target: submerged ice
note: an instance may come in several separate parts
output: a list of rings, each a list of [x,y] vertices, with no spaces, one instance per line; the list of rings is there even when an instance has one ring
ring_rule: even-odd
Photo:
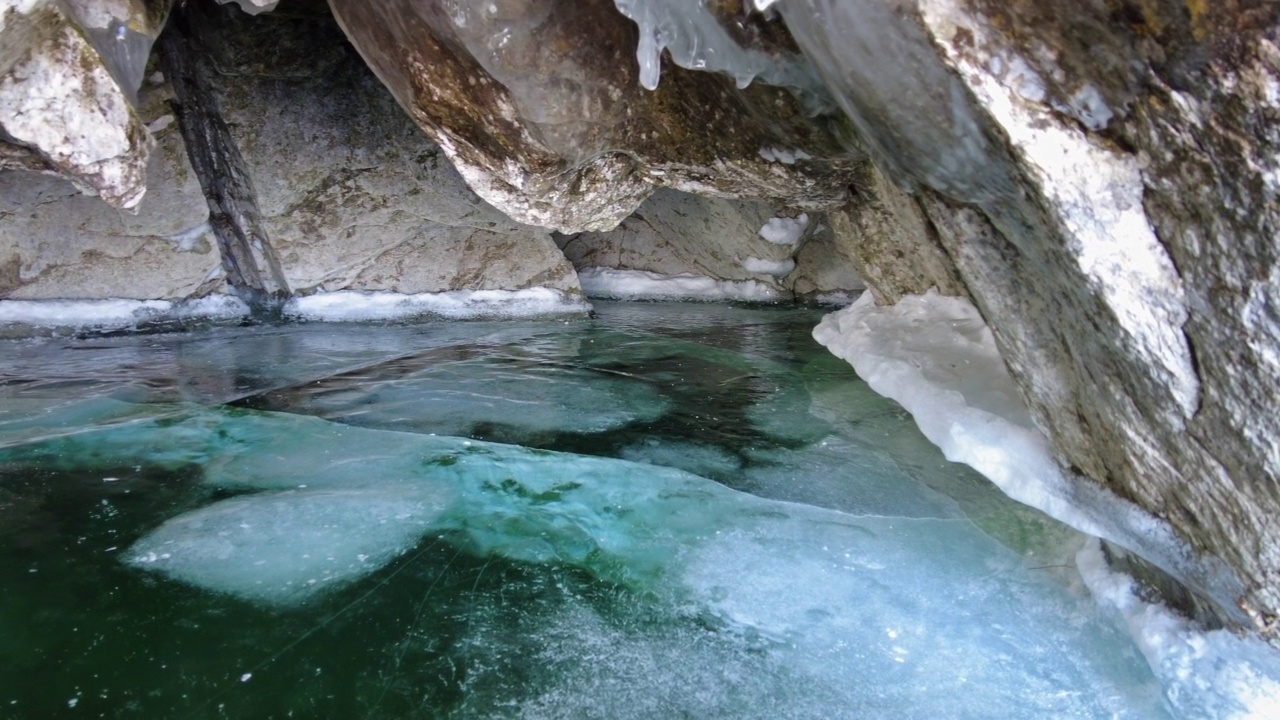
[[[250,491],[173,517],[143,537],[124,555],[125,562],[203,588],[282,606],[377,570],[428,535],[454,534],[476,556],[572,567],[651,602],[641,613],[665,613],[667,624],[711,623],[710,653],[762,653],[760,672],[779,673],[828,689],[826,700],[870,712],[949,713],[960,707],[989,716],[1024,717],[1026,712],[1096,716],[1158,713],[1158,701],[1137,650],[1087,603],[961,518],[866,517],[758,498],[674,469],[449,438],[351,428],[317,419],[266,413],[192,410],[186,419],[132,425],[55,440],[39,454],[206,467],[204,483]],[[800,717],[828,713],[797,694],[780,715]],[[622,657],[655,649],[624,634]],[[693,668],[707,660],[694,645],[677,662]],[[596,674],[621,670],[606,657]],[[158,460],[145,449],[164,446],[169,452]],[[678,706],[698,698],[675,698]]]
[[[974,471],[945,461],[901,407],[877,394],[807,336],[818,314],[794,308],[600,303],[596,321],[272,328],[30,343],[0,373],[0,569],[0,627],[14,628],[0,657],[30,657],[32,674],[57,661],[69,683],[97,676],[108,697],[80,696],[85,712],[112,712],[126,696],[153,716],[174,716],[263,715],[280,708],[326,716],[603,717],[1077,716],[1081,717],[1244,716],[1262,706],[1280,673],[1223,635],[1205,635],[1142,604],[1122,581],[1093,565],[1082,535],[1007,498]],[[0,672],[0,701],[36,702],[39,684]],[[998,393],[977,404],[998,411]]]

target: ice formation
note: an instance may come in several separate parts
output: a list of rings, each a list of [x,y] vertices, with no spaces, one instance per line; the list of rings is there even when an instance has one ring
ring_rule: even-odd
[[[513,350],[501,352],[482,346],[460,345],[379,366],[365,366],[352,373],[273,391],[256,407],[302,413],[369,427],[468,437],[478,427],[486,428],[489,437],[508,442],[525,442],[556,432],[595,433],[659,418],[668,406],[664,398],[642,379],[596,372],[571,361],[550,359],[543,353],[526,355]]]
[[[1230,607],[1233,585],[1214,561],[1195,556],[1162,521],[1084,480],[1063,474],[1047,441],[1035,427],[1003,363],[990,331],[970,301],[930,293],[925,296],[908,296],[892,307],[877,307],[869,292],[852,306],[826,317],[814,332],[815,339],[852,364],[873,389],[897,401],[911,413],[924,435],[939,446],[948,459],[975,467],[1011,497],[1032,506],[1080,530],[1138,552],[1193,587]],[[1142,644],[1142,633],[1157,632],[1154,624],[1130,623]],[[1187,678],[1189,671],[1176,680],[1190,682]],[[1152,616],[1151,623],[1164,622]]]
[[[1259,640],[1240,638],[1226,630],[1203,632],[1164,606],[1142,601],[1132,577],[1110,571],[1098,541],[1091,541],[1077,554],[1077,567],[1095,599],[1121,616],[1153,671],[1162,684],[1165,697],[1178,716],[1188,718],[1250,719],[1280,717],[1280,662],[1272,648]]]
[[[768,302],[778,300],[781,296],[777,290],[763,283],[755,281],[723,281],[704,276],[689,274],[667,276],[644,271],[594,267],[579,270],[579,278],[584,290],[589,297],[628,299],[742,300]]]
[[[443,488],[303,489],[239,496],[172,518],[134,545],[125,558],[125,562],[198,586],[269,604],[294,604],[306,601],[316,593],[333,590],[379,569],[415,545],[439,513],[446,492]]]
[[[618,10],[639,25],[640,37],[636,55],[640,68],[640,82],[647,89],[656,90],[660,76],[662,51],[667,50],[677,65],[687,68],[723,72],[734,77],[739,87],[745,87],[758,77],[767,83],[825,94],[809,66],[801,60],[775,58],[762,51],[745,49],[732,38],[707,7],[707,0],[614,0]]]
[[[460,717],[540,716],[791,718],[841,715],[970,717],[1268,717],[1280,676],[1265,648],[1222,633],[1200,633],[1135,599],[1128,579],[1108,573],[1080,535],[1004,497],[974,472],[945,462],[899,407],[854,378],[845,363],[813,346],[797,357],[795,323],[815,316],[800,308],[600,303],[601,322],[536,322],[324,327],[310,324],[162,336],[21,343],[0,373],[0,490],[7,498],[106,491],[64,538],[56,522],[38,532],[58,560],[28,575],[27,548],[0,558],[0,579],[43,579],[66,567],[53,589],[65,596],[101,589],[105,571],[116,616],[76,616],[68,657],[98,653],[73,641],[154,628],[144,657],[110,657],[129,669],[103,683],[116,695],[135,674],[167,695],[212,695],[233,684],[247,717],[277,698],[268,687],[346,692],[364,704],[392,685],[425,704],[423,687],[442,666],[465,666],[466,678],[445,677]],[[941,397],[992,417],[990,435],[1014,440],[1021,427],[996,418],[1017,405],[992,376],[956,372],[991,365],[988,336],[971,309],[926,297],[902,306],[914,334],[862,303],[882,380],[897,359],[938,384],[957,379]],[[533,429],[532,439],[578,434],[575,446],[624,458],[594,457],[424,433],[435,416],[485,424],[535,407],[570,402],[574,422]],[[289,414],[215,405],[253,390],[256,397],[287,397]],[[244,621],[273,639],[236,635],[232,644],[217,628]],[[174,395],[171,379],[198,384],[199,393]],[[483,396],[511,393],[516,404],[487,406]],[[331,673],[327,658],[340,658],[358,671]],[[0,625],[18,616],[8,601],[0,605]],[[175,672],[154,673],[156,659],[167,657]],[[316,627],[325,629],[310,646],[297,643]],[[0,676],[0,702],[16,690]],[[70,663],[74,675],[103,667]],[[1101,604],[1085,595],[1081,575]]]
[[[1145,685],[1149,675],[1135,649],[1123,645],[1092,608],[1046,577],[1028,571],[1021,556],[995,543],[966,521],[859,516],[752,497],[679,470],[448,438],[350,428],[307,417],[195,409],[183,420],[138,424],[62,439],[44,451],[61,459],[200,465],[207,485],[256,491],[177,515],[142,538],[122,556],[128,564],[200,587],[271,605],[297,605],[372,571],[416,545],[409,537],[461,532],[471,553],[523,562],[564,564],[638,593],[678,628],[694,618],[719,629],[704,642],[683,645],[678,656],[683,667],[704,666],[726,651],[735,663],[755,654],[762,662],[751,683],[776,681],[799,690],[770,700],[784,716],[838,706],[880,711],[979,712],[985,716],[1157,714],[1158,701]],[[611,658],[652,657],[651,640],[626,635],[601,663],[612,674],[619,670]],[[571,691],[594,670],[562,675],[550,688],[590,700],[595,693]],[[551,626],[544,642],[581,649],[584,638]],[[661,673],[635,679],[656,692]]]
[[[91,300],[0,300],[0,324],[21,324],[39,327],[114,329],[133,327],[143,323],[195,319],[232,319],[246,316],[250,310],[243,302],[231,296],[215,295],[183,301],[113,299]]]
[[[805,212],[794,218],[782,217],[772,218],[761,227],[758,233],[762,238],[771,243],[781,245],[796,245],[803,236],[809,222],[809,217]]]
[[[589,305],[582,299],[554,289],[537,287],[514,291],[502,290],[452,291],[409,295],[391,292],[334,291],[296,297],[287,302],[283,310],[285,315],[294,319],[314,321],[364,321],[409,319],[427,317],[440,317],[452,319],[508,318],[583,314],[590,310]]]
[[[924,185],[962,202],[986,203],[1012,194],[1013,184],[1000,150],[984,135],[964,86],[942,62],[930,37],[899,3],[885,0],[792,0],[777,5],[790,31],[857,130],[859,138],[900,184]]]

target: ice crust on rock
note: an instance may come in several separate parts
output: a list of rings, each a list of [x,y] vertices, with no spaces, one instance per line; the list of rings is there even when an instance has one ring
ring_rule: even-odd
[[[1090,535],[1109,540],[1152,561],[1192,587],[1229,607],[1237,588],[1215,560],[1197,556],[1159,519],[1089,482],[1064,473],[1055,460],[1050,445],[1033,423],[1010,377],[991,333],[970,301],[931,293],[905,297],[892,307],[877,307],[869,291],[850,307],[825,317],[813,336],[835,354],[849,362],[874,390],[899,402],[912,415],[923,434],[940,447],[949,460],[968,464],[991,480],[1008,495]]]
[[[285,303],[284,316],[299,320],[341,322],[400,320],[427,317],[440,317],[452,319],[511,318],[585,314],[591,307],[580,297],[550,288],[537,287],[520,290],[496,290],[452,291],[409,295],[392,292],[334,291],[296,297]]]
[[[660,76],[662,51],[667,50],[676,64],[684,68],[723,72],[734,77],[739,87],[744,88],[758,77],[768,84],[786,86],[822,93],[820,84],[807,64],[801,59],[782,59],[773,57],[763,51],[743,48],[733,39],[707,7],[707,0],[615,0],[618,11],[638,24],[640,35],[636,56],[640,69],[640,82],[647,89],[656,90]]]
[[[0,328],[7,323],[49,328],[88,328],[108,330],[133,327],[141,323],[199,319],[231,319],[248,316],[248,306],[235,297],[226,295],[214,295],[205,297],[179,301],[114,299],[88,300],[0,300]]]
[[[1146,602],[1140,596],[1133,578],[1110,569],[1098,542],[1094,539],[1078,552],[1075,563],[1095,599],[1121,617],[1162,686],[1166,701],[1179,717],[1192,718],[1247,719],[1280,717],[1280,661],[1271,647],[1259,639],[1238,637],[1227,630],[1202,631],[1164,606]]]
[[[807,213],[803,213],[794,218],[779,217],[771,218],[765,225],[761,227],[758,234],[767,241],[779,245],[796,245],[803,236],[809,222]]]
[[[763,283],[755,281],[720,281],[713,278],[691,274],[667,276],[649,272],[595,267],[578,270],[579,278],[585,293],[590,297],[625,299],[702,300],[734,300],[772,302],[781,299],[779,291]]]

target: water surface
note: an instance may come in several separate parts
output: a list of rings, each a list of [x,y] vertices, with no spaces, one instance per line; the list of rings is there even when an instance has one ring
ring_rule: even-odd
[[[165,334],[8,342],[0,351],[0,608],[0,717],[600,718],[1161,717],[1160,691],[1130,639],[1083,593],[1069,561],[1079,536],[1035,512],[1011,503],[980,476],[943,460],[896,405],[877,396],[808,337],[820,314],[804,308],[601,303],[596,319],[580,321],[220,328]]]

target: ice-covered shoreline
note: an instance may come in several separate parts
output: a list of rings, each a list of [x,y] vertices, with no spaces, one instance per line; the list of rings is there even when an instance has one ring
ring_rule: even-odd
[[[852,365],[872,389],[904,406],[925,436],[942,450],[947,459],[972,466],[1012,498],[1037,509],[1081,531],[1131,549],[1229,608],[1235,590],[1214,559],[1195,556],[1164,522],[1088,481],[1062,472],[1048,442],[1034,424],[1008,372],[989,328],[972,302],[931,292],[923,296],[907,296],[892,306],[878,307],[869,291],[849,307],[826,316],[813,333],[815,340]],[[1118,613],[1164,687],[1169,702],[1186,717],[1280,717],[1280,656],[1259,640],[1240,640],[1226,631],[1202,632],[1164,607],[1141,601],[1131,578],[1108,570],[1095,540],[1077,556],[1077,567],[1098,603]]]
[[[206,297],[181,300],[142,300],[114,298],[86,300],[0,300],[0,327],[25,325],[34,328],[58,328],[112,330],[132,328],[143,324],[170,321],[199,320],[232,320],[249,316],[249,307],[236,297],[228,295],[214,295]]]
[[[513,291],[499,290],[450,291],[435,293],[405,294],[390,292],[333,291],[297,297],[290,300],[283,307],[283,316],[295,320],[335,322],[405,320],[421,317],[436,317],[450,319],[523,318],[586,314],[591,306],[580,296],[549,288],[536,287]]]
[[[667,275],[637,270],[622,270],[600,267],[579,269],[578,275],[585,292],[590,297],[626,300],[696,300],[707,301],[730,300],[773,302],[782,299],[782,294],[774,288],[754,280],[735,281],[721,280],[694,274]]]
[[[580,296],[548,288],[539,287],[514,291],[492,290],[407,294],[386,292],[333,291],[292,298],[282,306],[282,315],[290,320],[326,322],[411,320],[419,318],[472,319],[581,315],[590,311],[590,304]],[[0,300],[0,328],[11,327],[107,331],[132,329],[151,324],[200,320],[231,321],[248,318],[252,312],[245,302],[232,295],[213,295],[203,298],[180,300],[142,300],[114,298],[86,300]]]

